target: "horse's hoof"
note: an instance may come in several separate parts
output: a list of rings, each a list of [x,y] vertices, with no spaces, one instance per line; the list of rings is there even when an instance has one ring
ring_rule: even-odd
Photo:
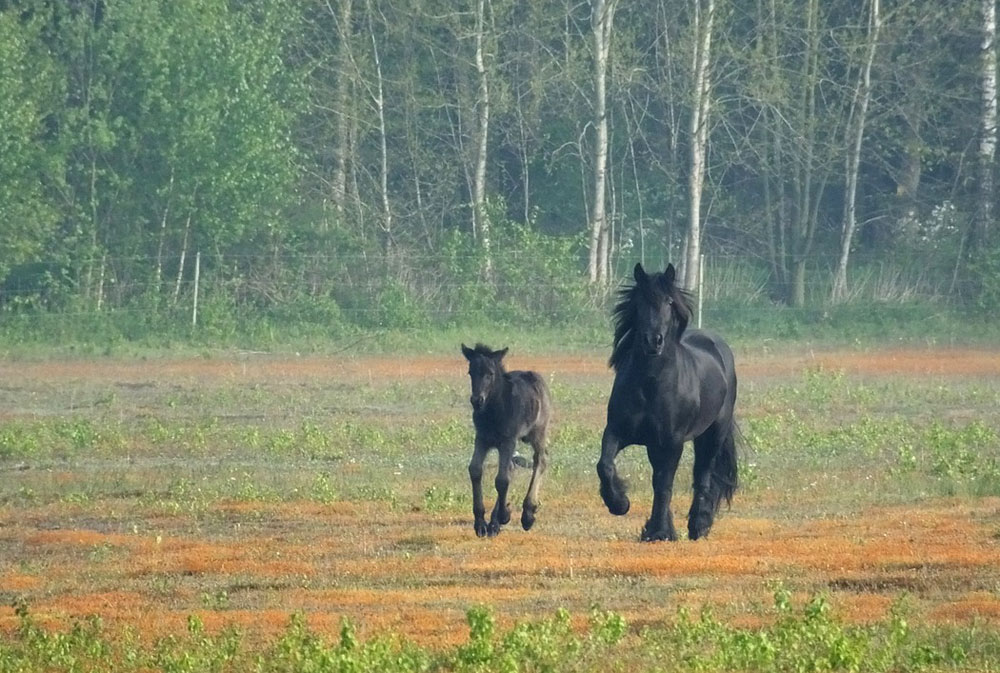
[[[643,542],[674,541],[676,540],[676,535],[667,530],[650,531],[644,528],[639,539]]]
[[[525,531],[530,530],[533,525],[535,521],[535,514],[533,511],[525,510],[522,513],[521,522],[522,526]]]
[[[523,456],[519,454],[515,454],[512,458],[513,464],[517,467],[526,468],[531,467],[531,463]]]
[[[708,526],[701,527],[695,528],[689,527],[688,536],[690,540],[697,540],[708,536],[711,526]]]
[[[487,525],[485,521],[477,521],[474,523],[474,527],[477,537],[485,537],[487,534]]]
[[[708,514],[704,512],[695,515],[689,520],[688,531],[688,537],[692,540],[696,540],[707,536],[713,524],[713,518]]]
[[[505,525],[509,523],[511,516],[509,508],[499,513],[499,525]]]
[[[500,532],[501,528],[501,524],[492,520],[487,527],[486,531],[486,535],[491,538],[497,536]]]
[[[611,502],[606,503],[611,514],[618,516],[622,516],[628,513],[630,509],[630,501],[626,496],[625,498],[609,501]]]

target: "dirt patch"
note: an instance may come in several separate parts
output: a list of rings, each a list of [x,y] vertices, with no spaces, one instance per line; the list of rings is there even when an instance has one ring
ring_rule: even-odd
[[[257,355],[229,358],[116,361],[94,360],[36,362],[7,362],[0,364],[0,380],[9,381],[28,379],[39,381],[98,379],[133,388],[176,379],[189,380],[305,381],[318,379],[337,380],[403,380],[417,378],[451,378],[465,375],[464,360],[456,354],[428,356],[329,357],[319,356],[296,357]],[[738,354],[738,367],[742,375],[751,377],[781,375],[813,368],[872,375],[1000,376],[1000,351],[977,349],[937,349],[893,349],[862,351],[839,351]],[[554,375],[611,376],[605,352],[559,355],[512,354],[506,361],[510,369],[531,369]]]

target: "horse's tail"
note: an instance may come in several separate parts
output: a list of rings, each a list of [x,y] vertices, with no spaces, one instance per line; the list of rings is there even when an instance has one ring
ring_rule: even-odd
[[[738,484],[738,454],[740,449],[745,446],[745,439],[735,420],[733,418],[729,434],[722,443],[713,465],[711,477],[715,496],[714,508],[717,512],[723,498],[729,506]]]

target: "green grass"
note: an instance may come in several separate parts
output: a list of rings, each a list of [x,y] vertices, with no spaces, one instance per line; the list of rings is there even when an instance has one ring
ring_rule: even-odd
[[[518,623],[507,629],[497,629],[490,610],[480,607],[468,610],[469,638],[457,646],[437,649],[419,646],[387,633],[363,641],[350,621],[343,621],[339,639],[330,643],[311,631],[303,614],[293,615],[284,634],[272,642],[248,643],[235,628],[209,634],[198,617],[190,617],[187,632],[148,643],[137,634],[109,635],[98,618],[80,622],[66,633],[38,626],[26,605],[18,605],[20,624],[14,636],[0,640],[0,673],[28,671],[161,671],[173,673],[201,673],[207,671],[257,671],[263,673],[314,671],[401,673],[542,671],[550,673],[593,671],[749,671],[797,673],[803,671],[902,671],[989,670],[1000,655],[1000,636],[971,638],[966,630],[910,628],[904,603],[895,604],[888,619],[861,626],[841,623],[826,598],[817,595],[800,608],[793,606],[788,591],[777,588],[769,627],[741,628],[727,625],[706,612],[694,617],[682,609],[674,622],[633,629],[621,615],[592,608],[585,631],[574,630],[569,612],[558,610],[552,618]],[[206,608],[228,607],[230,597],[224,590],[201,595]]]
[[[0,426],[0,508],[42,519],[56,511],[70,513],[57,524],[99,520],[112,528],[157,533],[164,519],[178,521],[172,528],[221,536],[234,525],[254,525],[254,505],[288,502],[372,504],[396,514],[419,512],[465,519],[471,508],[465,469],[473,441],[463,369],[458,356],[454,376],[386,381],[170,380],[138,385],[93,380],[11,381],[0,389],[0,407],[19,411]],[[0,673],[47,671],[549,671],[914,671],[989,670],[1000,657],[1000,634],[993,625],[945,626],[908,612],[904,597],[887,618],[866,625],[839,621],[836,601],[821,593],[793,604],[788,591],[777,587],[773,606],[760,606],[763,626],[743,627],[711,615],[680,612],[672,622],[628,625],[622,616],[594,609],[586,629],[569,628],[582,620],[565,612],[500,628],[489,609],[471,609],[469,639],[455,647],[421,647],[386,632],[362,640],[347,623],[339,641],[327,642],[308,627],[308,615],[294,617],[278,639],[262,642],[231,630],[209,632],[192,616],[187,632],[153,642],[141,635],[112,632],[97,620],[83,621],[70,631],[47,627],[23,604],[18,632],[0,638]],[[934,497],[1000,495],[1000,394],[992,382],[949,377],[865,378],[829,370],[809,369],[796,374],[745,380],[741,389],[742,421],[747,440],[737,504],[741,518],[802,519],[849,516],[872,506],[907,504]],[[552,382],[557,408],[550,469],[541,495],[585,492],[596,499],[595,464],[610,378],[602,375],[557,375]],[[226,577],[199,585],[194,600],[205,610],[226,612],[241,599]],[[635,447],[619,456],[619,467],[638,497],[648,497],[649,467],[642,450]],[[380,554],[431,555],[443,543],[417,529]],[[652,601],[642,577],[602,577],[601,589]],[[121,550],[101,543],[87,549],[82,561],[95,569],[115,561]],[[170,598],[177,578],[156,575],[152,589]],[[691,466],[688,450],[678,472],[677,492],[687,488]],[[219,503],[246,503],[246,513],[231,514]],[[636,531],[622,527],[620,539],[633,541]],[[804,586],[791,576],[788,585],[800,594]],[[794,494],[775,502],[766,493]]]

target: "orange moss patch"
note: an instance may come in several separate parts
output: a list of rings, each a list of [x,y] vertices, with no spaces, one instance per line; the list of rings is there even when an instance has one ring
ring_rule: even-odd
[[[984,620],[990,622],[1000,622],[1000,597],[984,592],[972,592],[959,600],[943,604],[936,607],[931,611],[931,617],[937,621],[945,621],[968,622],[978,620]]]
[[[34,589],[38,587],[42,584],[42,580],[36,576],[13,572],[0,575],[0,589],[11,591],[24,591]]]

